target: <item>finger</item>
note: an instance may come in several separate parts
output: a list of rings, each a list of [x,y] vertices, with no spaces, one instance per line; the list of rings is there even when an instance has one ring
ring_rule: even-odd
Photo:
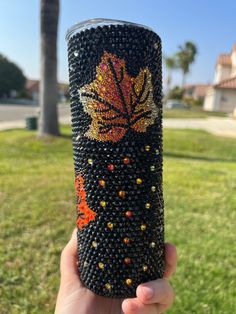
[[[174,292],[170,284],[167,279],[158,279],[153,281],[152,281],[139,285],[136,290],[136,294],[138,298],[142,303],[146,304],[150,304],[157,303],[161,305],[170,305],[173,303],[174,299]]]
[[[165,246],[165,265],[164,278],[169,278],[175,271],[176,273],[177,259],[177,253],[176,248],[173,244],[169,243],[166,243]]]
[[[166,305],[150,304],[143,304],[138,298],[135,298],[131,299],[125,299],[122,304],[122,309],[124,313],[125,314],[159,314],[164,312],[164,310],[168,308]]]
[[[62,251],[61,256],[60,268],[61,274],[61,281],[65,281],[63,280],[70,281],[76,279],[78,279],[77,262],[77,229],[74,229],[70,240]]]

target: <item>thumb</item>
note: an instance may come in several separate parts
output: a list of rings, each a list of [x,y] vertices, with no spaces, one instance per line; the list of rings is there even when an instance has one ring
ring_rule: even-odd
[[[64,283],[74,281],[74,280],[79,281],[79,276],[77,268],[77,231],[76,227],[73,231],[72,235],[70,240],[62,251],[61,256],[60,264],[61,278],[61,282]]]

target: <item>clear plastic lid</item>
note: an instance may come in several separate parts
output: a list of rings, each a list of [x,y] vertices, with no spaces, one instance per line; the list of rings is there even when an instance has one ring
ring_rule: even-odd
[[[90,19],[83,21],[80,22],[74,25],[70,28],[68,30],[66,34],[66,39],[67,41],[75,34],[84,30],[99,27],[97,26],[112,25],[130,25],[144,28],[154,32],[154,30],[153,29],[149,27],[144,25],[126,21],[112,19],[102,18],[93,18],[95,19]]]

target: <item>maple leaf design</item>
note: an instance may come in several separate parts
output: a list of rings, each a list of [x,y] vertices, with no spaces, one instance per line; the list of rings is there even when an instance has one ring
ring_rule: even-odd
[[[89,84],[87,84],[80,88],[79,93],[80,99],[83,105],[83,110],[92,117],[92,121],[88,130],[84,135],[88,137],[100,141],[109,141],[116,142],[124,136],[128,129],[132,129],[138,132],[146,132],[147,127],[153,124],[158,114],[158,110],[154,102],[153,97],[152,77],[148,68],[141,69],[139,73],[135,78],[130,76],[126,69],[125,61],[110,53],[104,52],[100,62],[96,69],[96,79]]]
[[[93,220],[95,219],[96,213],[92,210],[89,207],[86,200],[86,192],[84,186],[84,179],[80,174],[76,177],[75,182],[75,186],[76,192],[78,199],[77,208],[78,216],[77,221],[77,225],[80,230],[89,223],[89,221]]]

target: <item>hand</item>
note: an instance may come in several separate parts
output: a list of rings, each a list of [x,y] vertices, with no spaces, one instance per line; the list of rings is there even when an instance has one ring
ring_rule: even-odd
[[[156,314],[163,313],[172,303],[174,299],[174,293],[167,279],[176,269],[177,254],[175,246],[167,243],[165,246],[165,269],[164,278],[141,284],[137,287],[136,294],[137,298],[122,299],[108,298],[97,295],[85,287],[80,280],[78,275],[76,262],[77,260],[77,250],[76,229],[75,229],[70,240],[62,252],[60,268],[61,272],[61,279],[59,293],[58,292],[55,314]]]

